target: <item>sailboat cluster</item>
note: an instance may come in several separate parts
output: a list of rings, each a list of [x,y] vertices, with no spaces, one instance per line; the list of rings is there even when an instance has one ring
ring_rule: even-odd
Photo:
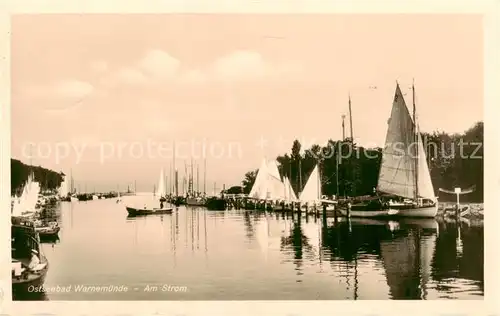
[[[333,208],[339,216],[374,217],[402,216],[407,217],[426,217],[431,218],[436,216],[438,208],[437,198],[435,194],[416,117],[415,101],[413,104],[413,114],[411,116],[398,83],[397,84],[387,131],[385,144],[382,154],[382,161],[378,178],[378,185],[372,197],[327,198],[322,195],[322,183],[318,165],[319,161],[313,169],[305,186],[296,199],[293,190],[287,177],[281,179],[276,162],[267,163],[263,161],[257,175],[254,186],[248,197],[254,200],[255,208],[293,210],[311,212],[323,208]]]

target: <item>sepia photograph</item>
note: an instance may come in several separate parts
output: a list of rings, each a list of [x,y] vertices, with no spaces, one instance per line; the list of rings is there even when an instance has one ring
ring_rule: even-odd
[[[11,153],[10,162],[12,299],[16,301],[115,301],[470,300],[485,300],[484,250],[484,55],[483,16],[476,14],[263,14],[255,13],[167,14],[66,14],[20,14],[11,16]]]

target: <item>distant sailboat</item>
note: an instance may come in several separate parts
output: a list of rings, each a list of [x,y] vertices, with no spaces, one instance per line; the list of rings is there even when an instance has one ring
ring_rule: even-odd
[[[59,188],[58,191],[59,198],[66,198],[70,192],[69,185],[69,184],[65,178],[61,183]]]
[[[266,182],[267,170],[267,164],[265,158],[263,158],[259,169],[258,169],[256,177],[254,183],[250,192],[248,196],[253,199],[259,200],[263,200],[266,199],[267,191],[266,187],[265,186]]]
[[[277,165],[276,161],[267,162],[265,158],[264,158],[259,169],[253,186],[250,193],[249,192],[249,197],[256,200],[275,201],[280,201],[285,200],[285,188],[284,184],[281,179]]]
[[[300,194],[299,198],[300,202],[304,204],[309,209],[313,208],[317,208],[321,206],[321,196],[322,198],[321,189],[321,182],[319,173],[319,169],[318,165],[316,165],[310,175],[303,190]]]
[[[34,180],[34,176],[32,172],[28,177],[27,181],[24,186],[23,191],[21,195],[15,202],[13,206],[12,213],[13,216],[30,216],[36,213],[36,205],[38,201],[38,197],[40,192],[40,187],[39,183]]]
[[[416,120],[416,111],[414,106],[412,119],[399,86],[397,83],[391,114],[389,121],[385,145],[382,155],[382,160],[378,180],[377,192],[381,195],[381,199],[371,201],[367,204],[352,205],[350,213],[351,216],[371,217],[393,215],[415,217],[435,217],[438,207],[421,137]],[[346,215],[346,210],[340,211]]]
[[[160,172],[159,180],[158,185],[155,191],[155,196],[158,196],[159,199],[164,201],[167,193],[165,181],[164,169],[162,168]]]
[[[285,176],[284,179],[284,188],[285,202],[289,203],[297,201],[297,197],[295,193],[287,176]]]

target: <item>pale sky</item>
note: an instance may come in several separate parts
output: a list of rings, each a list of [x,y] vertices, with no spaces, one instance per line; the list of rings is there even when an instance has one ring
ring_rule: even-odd
[[[349,92],[352,99],[354,138],[359,145],[383,146],[396,83],[400,84],[408,104],[411,104],[411,82],[415,79],[416,101],[422,131],[462,132],[483,118],[483,32],[481,16],[401,15],[123,15],[27,15],[12,17],[12,156],[28,163],[30,159],[22,154],[23,145],[33,141],[33,164],[69,173],[71,168],[76,183],[89,189],[108,190],[137,181],[138,190],[149,191],[158,180],[160,167],[168,169],[172,161],[169,154],[159,152],[158,142],[170,145],[174,141],[185,149],[178,151],[177,165],[183,172],[185,159],[189,159],[186,142],[207,140],[207,188],[235,185],[239,184],[245,172],[258,167],[263,156],[271,158],[290,149],[293,138],[301,139],[306,146],[341,137],[341,115],[347,113]],[[57,143],[69,149],[67,158],[63,151],[58,162],[55,152]],[[151,154],[133,158],[138,145],[147,152],[148,142]],[[263,150],[257,144],[262,137],[268,142]],[[199,155],[199,144],[194,154]],[[200,167],[200,180],[204,177]]]

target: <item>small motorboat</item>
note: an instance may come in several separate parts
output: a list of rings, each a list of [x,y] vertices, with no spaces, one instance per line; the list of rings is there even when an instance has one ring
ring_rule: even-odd
[[[130,217],[131,216],[141,216],[145,215],[164,214],[170,214],[173,212],[173,208],[169,207],[157,208],[149,208],[145,206],[144,208],[140,208],[128,206],[126,206],[126,209]]]
[[[57,222],[52,222],[45,224],[42,223],[36,220],[35,225],[35,229],[37,233],[38,233],[41,240],[47,239],[51,239],[57,237],[60,230],[60,228]]]

